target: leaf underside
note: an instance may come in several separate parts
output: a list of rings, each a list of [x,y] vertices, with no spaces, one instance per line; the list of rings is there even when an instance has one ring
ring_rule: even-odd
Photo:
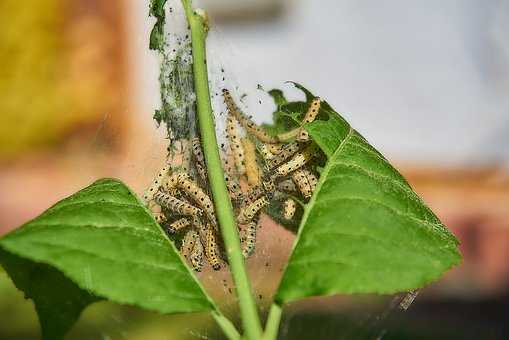
[[[456,239],[417,195],[395,168],[337,113],[326,102],[322,102],[318,120],[304,126],[327,157],[327,163],[321,174],[319,183],[312,198],[305,208],[295,246],[275,297],[280,304],[312,296],[339,294],[372,293],[387,294],[417,289],[437,279],[446,271],[461,261]],[[302,109],[290,110],[292,103],[281,105],[275,115],[281,117],[281,111],[289,117],[297,117],[302,114]],[[314,96],[296,83],[306,94],[308,104]]]
[[[183,262],[174,246],[166,237],[149,212],[134,194],[122,183],[113,179],[102,179],[56,204],[38,217],[0,239],[0,261],[17,287],[33,300],[40,319],[44,337],[48,339],[62,338],[87,305],[102,298],[108,299],[118,303],[128,304],[163,313],[192,312],[208,311],[214,308],[212,302],[205,294],[200,285]]]

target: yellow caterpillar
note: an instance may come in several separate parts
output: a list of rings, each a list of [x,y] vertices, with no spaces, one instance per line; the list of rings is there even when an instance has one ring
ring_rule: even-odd
[[[299,141],[303,142],[309,140],[309,136],[307,131],[303,127],[304,124],[313,122],[318,114],[321,102],[319,97],[313,99],[308,110],[305,115],[303,120],[297,128],[291,130],[277,135],[277,139],[282,142],[286,142],[291,140],[295,138]]]
[[[189,226],[191,224],[189,220],[186,218],[181,218],[171,223],[167,228],[167,230],[169,234],[173,234],[180,230],[185,228]]]
[[[268,161],[268,165],[270,169],[281,164],[300,150],[301,144],[300,144],[296,142],[292,142],[283,146],[278,154]]]
[[[282,181],[279,183],[278,184],[278,190],[289,193],[290,192],[295,192],[297,189],[294,183],[291,179],[287,179],[287,180]]]
[[[233,154],[233,157],[236,168],[239,175],[243,175],[246,171],[245,167],[244,158],[244,148],[241,142],[241,138],[238,130],[237,123],[236,119],[232,116],[228,115],[226,122],[226,130],[228,138],[230,144],[230,148]]]
[[[291,220],[295,214],[296,210],[296,205],[295,201],[291,198],[289,198],[285,200],[284,205],[283,217],[287,220]]]
[[[311,197],[316,187],[318,179],[310,170],[301,168],[297,170],[292,173],[292,179],[298,188],[301,193],[302,193],[303,197],[307,199]]]
[[[311,103],[310,107],[306,113],[303,121],[301,125],[299,133],[297,137],[297,140],[301,141],[301,142],[309,140],[309,136],[308,132],[301,126],[304,124],[310,123],[314,121],[318,113],[320,108],[321,102],[320,98],[314,98]]]
[[[204,254],[204,249],[202,244],[198,238],[197,238],[193,248],[190,254],[189,255],[189,259],[194,270],[198,272],[202,271],[204,260],[203,258]]]
[[[169,167],[167,166],[163,166],[165,167],[161,168],[155,177],[150,185],[144,193],[143,195],[143,199],[146,204],[153,199],[154,196],[157,191],[165,179],[168,175],[169,171]]]
[[[244,258],[251,256],[255,248],[256,241],[257,223],[256,221],[252,221],[247,224],[245,228],[245,232],[244,241],[242,245],[242,251]]]
[[[278,142],[277,139],[271,136],[264,130],[256,124],[249,118],[243,113],[239,110],[233,99],[231,95],[227,89],[223,89],[223,95],[227,108],[231,115],[233,115],[246,130],[247,132],[263,142],[268,143],[274,144]]]
[[[300,168],[303,166],[313,158],[316,149],[313,145],[308,147],[301,152],[296,153],[288,162],[282,165],[275,169],[273,176],[277,178],[278,177],[283,177]]]
[[[216,232],[213,226],[209,224],[207,227],[206,240],[206,247],[205,253],[208,261],[214,270],[218,271],[221,267],[218,252],[218,247],[216,237]]]
[[[251,186],[256,186],[260,184],[260,169],[257,163],[256,157],[255,146],[248,138],[243,138],[241,141],[245,154],[245,170],[247,178],[248,184]]]
[[[187,231],[183,238],[182,243],[180,248],[180,252],[184,257],[188,257],[190,253],[191,253],[193,249],[195,244],[200,242],[198,233],[194,230],[192,229],[188,231]]]
[[[269,200],[266,196],[262,196],[254,201],[254,202],[242,208],[241,209],[237,217],[237,220],[239,224],[246,224],[253,220],[254,217],[261,209],[269,204]]]
[[[183,215],[192,215],[190,216],[199,215],[202,213],[201,209],[197,208],[192,205],[161,191],[159,191],[154,195],[154,199],[159,205],[163,206],[172,212],[176,214]]]
[[[217,224],[216,221],[213,203],[208,195],[200,188],[198,184],[191,180],[187,174],[183,173],[176,173],[168,177],[164,185],[165,189],[177,188],[180,189],[188,195],[205,213],[210,222],[215,226]]]

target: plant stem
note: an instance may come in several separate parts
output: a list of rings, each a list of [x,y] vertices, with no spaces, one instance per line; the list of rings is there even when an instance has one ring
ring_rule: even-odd
[[[202,143],[213,200],[223,239],[229,264],[239,301],[240,312],[246,337],[250,340],[257,340],[261,338],[262,332],[261,325],[255,302],[251,293],[251,289],[245,266],[240,244],[239,236],[231,203],[227,189],[218,149],[209,91],[205,41],[206,36],[204,18],[192,10],[191,0],[182,0],[191,31],[193,62],[194,83],[197,105],[197,114]]]
[[[273,303],[270,309],[269,313],[265,327],[265,332],[262,340],[276,340],[278,335],[280,320],[281,320],[282,308],[277,303]]]
[[[218,311],[213,311],[212,315],[216,322],[222,330],[223,332],[229,340],[241,340],[241,336],[240,335],[233,324],[232,324],[230,320],[226,318],[223,314]]]

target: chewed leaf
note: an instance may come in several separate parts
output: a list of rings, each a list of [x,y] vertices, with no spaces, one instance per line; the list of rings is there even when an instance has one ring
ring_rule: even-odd
[[[128,304],[163,313],[210,311],[214,306],[190,271],[182,261],[175,248],[136,196],[122,183],[113,179],[103,179],[61,201],[35,219],[0,239],[0,261],[18,288],[34,301],[45,337],[52,339],[62,337],[86,306],[103,297],[118,303]]]
[[[456,239],[417,195],[395,168],[338,114],[323,101],[319,114],[329,119],[316,121],[305,126],[311,137],[327,156],[327,162],[313,196],[305,209],[294,249],[276,295],[276,302],[284,303],[312,296],[339,294],[370,293],[392,293],[417,289],[437,279],[446,271],[461,261]]]

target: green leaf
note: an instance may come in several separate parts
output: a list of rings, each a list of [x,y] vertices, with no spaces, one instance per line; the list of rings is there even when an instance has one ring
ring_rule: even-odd
[[[123,183],[113,179],[102,179],[56,204],[38,217],[0,239],[0,261],[17,287],[33,300],[40,320],[44,338],[55,339],[63,337],[87,305],[102,298],[163,313],[211,311],[215,308],[172,244],[139,199]]]
[[[280,304],[312,296],[339,294],[372,293],[386,294],[417,289],[437,279],[446,271],[461,261],[456,239],[417,195],[395,168],[337,113],[326,102],[322,102],[319,117],[327,117],[304,126],[327,157],[327,162],[322,172],[316,191],[305,209],[296,243],[275,298]],[[307,94],[308,102],[313,95]]]

